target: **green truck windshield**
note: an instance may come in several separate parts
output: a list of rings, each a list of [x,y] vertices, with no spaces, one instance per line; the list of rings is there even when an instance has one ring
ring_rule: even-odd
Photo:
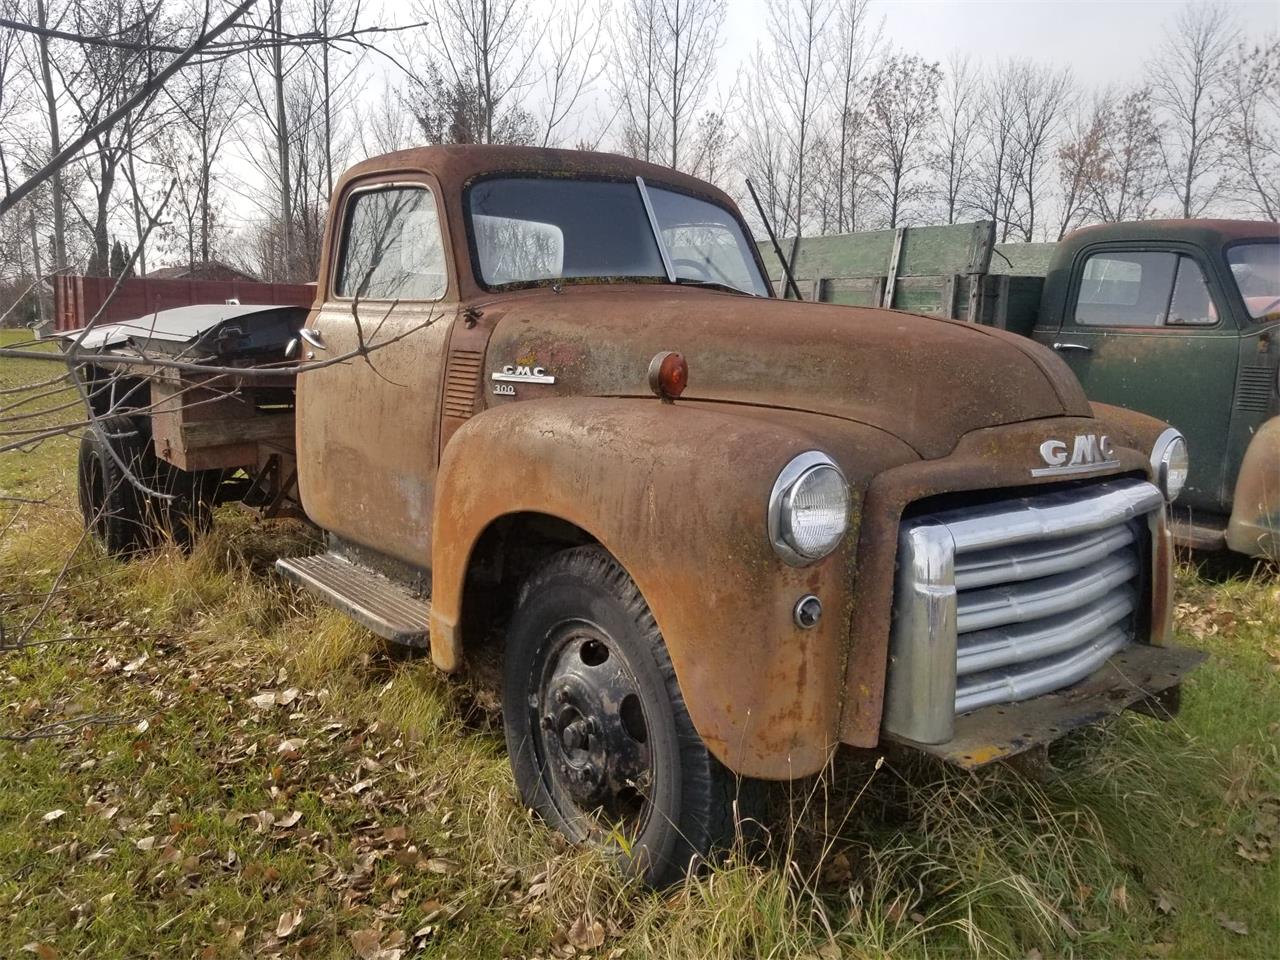
[[[474,184],[468,191],[469,228],[481,279],[488,287],[514,287],[554,281],[644,279],[665,280],[667,276],[637,183],[526,177],[493,179]],[[724,286],[765,297],[769,292],[755,261],[750,244],[735,217],[727,210],[709,202],[651,184],[647,188],[658,225],[678,282]]]
[[[1280,242],[1237,243],[1227,250],[1228,261],[1246,307],[1251,317],[1256,320],[1280,319]]]

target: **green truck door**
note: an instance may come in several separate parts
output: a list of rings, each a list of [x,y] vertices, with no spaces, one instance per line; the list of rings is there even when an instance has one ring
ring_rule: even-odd
[[[1057,329],[1037,329],[1036,338],[1050,344],[1074,370],[1090,399],[1138,410],[1171,423],[1186,435],[1191,461],[1190,476],[1178,504],[1214,513],[1225,512],[1228,502],[1226,455],[1238,354],[1238,330],[1212,280],[1208,280],[1192,249],[1125,249],[1110,245],[1084,250],[1073,266],[1072,280]]]

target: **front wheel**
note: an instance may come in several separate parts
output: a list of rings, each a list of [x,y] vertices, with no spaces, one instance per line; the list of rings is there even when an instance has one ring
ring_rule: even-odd
[[[731,843],[735,834],[735,809],[742,814],[738,779],[711,755],[690,721],[666,648],[650,610],[630,577],[606,551],[595,546],[570,549],[550,557],[524,584],[508,631],[503,702],[505,734],[518,789],[524,802],[575,843],[595,843],[615,849],[628,868],[657,886],[680,878],[690,867]]]

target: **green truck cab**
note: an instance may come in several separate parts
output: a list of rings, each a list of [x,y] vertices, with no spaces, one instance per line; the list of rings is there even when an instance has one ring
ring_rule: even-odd
[[[802,297],[827,301],[884,306],[996,326],[1031,337],[1055,350],[1070,366],[1092,401],[1132,409],[1172,424],[1186,436],[1191,470],[1173,511],[1174,532],[1182,545],[1205,550],[1227,549],[1250,556],[1280,558],[1280,224],[1224,220],[1154,220],[1079,228],[1057,244],[995,244],[991,222],[882,231],[783,242]],[[783,273],[771,249],[764,256],[775,278]]]
[[[1208,549],[1226,547],[1247,555],[1280,555],[1280,415],[1277,387],[1280,367],[1280,230],[1275,223],[1216,220],[1170,220],[1098,225],[1077,230],[1058,244],[1045,281],[1040,310],[1030,332],[1035,339],[1052,347],[1070,365],[1091,399],[1144,412],[1177,426],[1188,440],[1191,466],[1187,482],[1175,506],[1178,533],[1187,544]]]

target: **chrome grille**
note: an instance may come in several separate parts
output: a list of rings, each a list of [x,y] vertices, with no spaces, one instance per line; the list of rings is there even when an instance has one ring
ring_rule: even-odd
[[[1138,613],[1144,602],[1152,515],[1164,509],[1164,501],[1155,485],[1136,480],[1116,480],[968,508],[950,509],[904,521],[900,531],[898,577],[884,723],[886,731],[920,742],[937,743],[950,739],[955,715],[994,704],[1026,699],[1059,689],[1086,677],[1134,639]]]

